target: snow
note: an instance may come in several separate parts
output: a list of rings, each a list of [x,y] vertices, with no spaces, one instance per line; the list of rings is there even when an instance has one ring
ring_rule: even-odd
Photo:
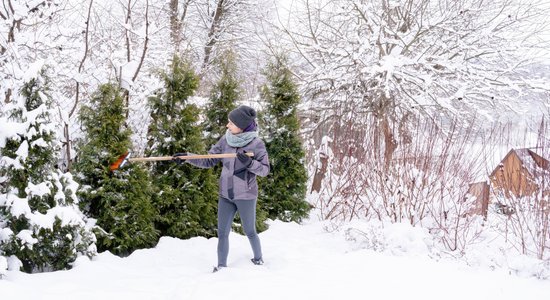
[[[43,60],[38,60],[29,64],[28,68],[25,72],[22,78],[24,82],[28,82],[33,79],[38,78],[41,71],[44,67],[47,61]]]
[[[22,142],[19,147],[15,154],[19,157],[21,157],[23,161],[24,160],[28,157],[29,147],[28,143],[26,140]]]
[[[78,207],[74,206],[57,206],[48,210],[46,216],[48,217],[49,223],[46,224],[52,228],[56,218],[61,219],[61,226],[73,225],[77,225],[84,226],[83,215],[78,211]],[[49,228],[44,225],[41,225],[41,228]]]
[[[8,166],[12,165],[14,169],[22,169],[23,167],[19,160],[10,158],[8,157],[3,156],[1,157],[0,158],[0,165]]]
[[[18,236],[16,237],[24,243],[22,244],[27,244],[29,249],[32,249],[32,245],[38,242],[38,240],[37,239],[33,237],[33,232],[29,230],[22,230],[15,236]]]
[[[48,144],[43,138],[40,138],[36,140],[31,143],[31,147],[41,147],[45,148],[49,145]]]
[[[28,202],[29,201],[25,198],[20,198],[15,195],[10,193],[11,194],[0,194],[0,205],[5,205],[6,207],[10,207],[10,211],[13,216],[30,215],[31,211]]]
[[[51,183],[47,182],[43,182],[36,185],[29,181],[28,184],[29,185],[25,188],[25,192],[30,196],[36,196],[41,197],[47,195],[51,193]]]
[[[5,147],[7,139],[14,138],[20,134],[24,134],[28,128],[27,124],[18,123],[9,121],[7,118],[0,116],[0,128],[3,130],[0,130],[0,148]],[[11,104],[7,104],[5,110],[7,111]],[[1,114],[4,111],[0,111]]]
[[[6,273],[8,263],[6,258],[2,256],[0,256],[0,278],[2,278]]]
[[[78,258],[72,270],[47,273],[28,274],[17,271],[7,271],[4,280],[0,280],[0,289],[3,299],[224,299],[444,299],[547,299],[550,294],[550,282],[529,277],[523,277],[500,270],[492,270],[482,267],[470,267],[458,261],[446,260],[437,261],[426,256],[422,244],[424,234],[420,232],[414,233],[404,225],[386,228],[384,234],[388,235],[390,243],[405,245],[400,255],[394,255],[389,252],[379,252],[359,247],[341,231],[326,232],[327,224],[323,222],[309,221],[303,225],[273,221],[268,230],[260,234],[266,265],[256,266],[250,262],[251,252],[247,237],[232,233],[230,239],[229,267],[215,273],[210,272],[216,261],[216,238],[207,239],[199,237],[186,240],[163,237],[155,248],[139,250],[124,259],[105,252],[90,260],[84,257]]]
[[[11,229],[7,228],[4,228],[0,229],[0,242],[4,242],[8,240],[9,240],[10,235],[14,234],[13,233],[13,231]],[[0,268],[1,271],[3,269],[1,268]]]

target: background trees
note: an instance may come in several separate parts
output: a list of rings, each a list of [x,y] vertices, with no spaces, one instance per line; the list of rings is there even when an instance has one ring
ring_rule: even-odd
[[[375,127],[380,137],[379,149],[386,162],[391,160],[396,149],[410,140],[410,122],[415,118],[427,118],[444,125],[455,115],[460,115],[462,120],[471,120],[475,116],[486,121],[504,120],[511,115],[528,93],[531,99],[534,94],[544,92],[539,85],[537,76],[530,76],[524,68],[535,61],[537,51],[542,49],[537,31],[544,27],[543,15],[547,12],[537,1],[522,2],[508,1],[489,2],[476,0],[455,2],[426,0],[422,1],[364,1],[298,1],[289,18],[289,25],[283,28],[299,65],[296,69],[308,108],[307,116],[319,125],[319,130],[349,117],[352,122],[363,122],[371,116],[376,117]]]

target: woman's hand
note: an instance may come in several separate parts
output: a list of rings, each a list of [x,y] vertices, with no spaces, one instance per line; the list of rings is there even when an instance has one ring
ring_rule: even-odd
[[[182,159],[178,157],[180,156],[186,156],[189,154],[186,152],[180,152],[182,153],[177,153],[172,156],[172,161],[176,162],[179,166],[180,165],[185,161]]]
[[[252,163],[252,158],[244,153],[246,153],[247,152],[242,153],[238,152],[237,154],[237,158],[247,169]]]

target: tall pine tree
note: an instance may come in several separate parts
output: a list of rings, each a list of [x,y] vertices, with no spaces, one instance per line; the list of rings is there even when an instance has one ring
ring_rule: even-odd
[[[11,268],[19,267],[26,272],[37,272],[70,268],[72,262],[80,255],[92,256],[96,254],[95,239],[87,219],[79,208],[76,193],[77,184],[69,173],[63,173],[55,167],[59,159],[60,145],[57,135],[59,127],[52,119],[54,112],[52,108],[52,100],[48,92],[48,78],[45,74],[45,68],[35,68],[40,70],[35,75],[30,67],[28,79],[5,109],[0,119],[0,126],[8,138],[0,141],[0,263],[0,269],[6,267],[6,257],[10,257]]]
[[[210,92],[209,101],[205,110],[206,119],[204,123],[204,127],[206,132],[206,144],[208,149],[213,145],[225,134],[228,121],[228,116],[229,112],[236,108],[236,103],[241,96],[240,83],[236,76],[237,71],[233,52],[229,51],[219,59],[217,66],[219,71],[220,77]]]
[[[216,178],[211,170],[201,170],[186,164],[178,165],[172,162],[165,162],[153,165],[152,174],[157,191],[154,196],[154,204],[159,213],[155,221],[156,227],[162,235],[183,238],[198,236],[213,237],[216,233],[216,216],[217,194]],[[166,86],[149,99],[152,120],[148,132],[149,140],[147,154],[153,156],[168,156],[180,152],[203,153],[205,148],[202,134],[203,128],[199,124],[200,110],[195,104],[189,103],[189,99],[193,94],[198,86],[198,78],[189,65],[174,55],[170,71],[161,74]]]
[[[126,116],[126,111],[120,89],[112,84],[104,84],[93,94],[89,105],[83,106],[79,112],[79,116],[85,136],[78,144],[78,160],[73,167],[78,175],[78,179],[82,185],[80,192],[83,210],[92,217],[97,219],[97,225],[98,247],[100,251],[108,250],[118,255],[125,256],[137,249],[151,247],[158,241],[158,233],[154,226],[154,220],[157,213],[151,201],[153,191],[148,172],[139,164],[128,164],[122,168],[112,172],[109,167],[122,154],[131,149],[131,131],[125,126]]]
[[[305,201],[307,178],[307,173],[305,165],[305,154],[299,134],[299,121],[297,115],[297,107],[300,101],[298,92],[290,71],[286,66],[284,57],[280,56],[273,62],[269,63],[265,71],[267,82],[261,89],[261,98],[266,105],[264,110],[260,115],[260,122],[263,129],[261,133],[266,143],[266,147],[269,154],[272,169],[270,176],[261,179],[261,205],[267,211],[270,218],[298,222],[308,215],[311,206]]]
[[[217,66],[219,71],[220,77],[210,92],[209,100],[205,111],[206,119],[204,123],[204,127],[206,132],[206,143],[208,149],[218,141],[225,133],[227,129],[226,126],[228,122],[228,116],[231,111],[237,107],[237,102],[240,98],[242,94],[239,81],[236,76],[237,72],[237,67],[235,60],[234,53],[228,50],[219,60]],[[268,227],[266,223],[267,218],[267,214],[258,204],[256,214],[256,227],[259,232],[265,231]],[[215,174],[220,174],[222,168],[221,164],[213,168]],[[244,233],[241,227],[234,226],[235,231],[239,233]],[[236,222],[240,222],[240,218],[238,215]]]

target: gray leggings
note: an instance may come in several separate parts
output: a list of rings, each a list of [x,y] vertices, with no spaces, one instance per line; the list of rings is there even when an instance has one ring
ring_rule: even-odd
[[[248,238],[252,248],[255,260],[262,258],[261,244],[257,233],[255,224],[256,220],[256,204],[257,200],[230,200],[220,197],[218,203],[218,244],[217,248],[218,260],[218,266],[227,266],[227,260],[229,249],[229,235],[235,214],[238,211],[244,231]]]

